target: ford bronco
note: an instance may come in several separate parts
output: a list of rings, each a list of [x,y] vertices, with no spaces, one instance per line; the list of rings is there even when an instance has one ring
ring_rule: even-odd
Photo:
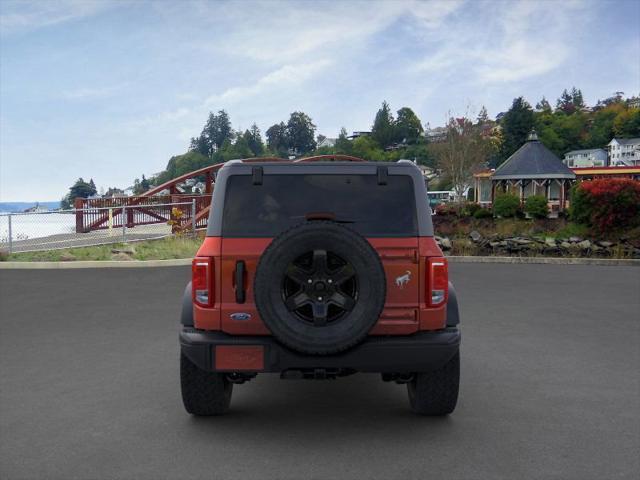
[[[206,236],[192,264],[192,279],[185,289],[182,312],[180,373],[183,402],[187,412],[196,415],[220,415],[229,408],[233,385],[243,383],[261,373],[278,373],[284,379],[329,379],[361,372],[379,372],[383,380],[406,384],[411,409],[421,415],[446,415],[453,411],[457,403],[459,380],[459,314],[455,292],[448,278],[448,262],[435,242],[425,182],[419,169],[409,160],[395,163],[378,163],[361,161],[227,162],[217,175]]]

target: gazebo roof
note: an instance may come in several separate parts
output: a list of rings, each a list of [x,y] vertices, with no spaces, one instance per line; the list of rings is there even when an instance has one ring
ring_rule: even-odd
[[[567,167],[555,154],[548,149],[539,141],[535,131],[532,131],[527,141],[498,168],[492,175],[492,179],[499,180],[526,179],[573,179],[576,177],[574,172]]]

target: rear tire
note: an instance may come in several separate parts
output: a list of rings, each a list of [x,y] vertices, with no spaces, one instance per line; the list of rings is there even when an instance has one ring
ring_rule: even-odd
[[[228,380],[224,374],[209,372],[200,369],[189,360],[185,355],[181,353],[180,362],[180,373],[182,397],[184,406],[187,412],[193,415],[200,416],[208,416],[221,415],[227,412],[229,407],[232,394],[233,384]]]
[[[432,416],[442,416],[452,413],[456,407],[459,389],[460,357],[459,351],[440,369],[429,372],[416,373],[413,380],[407,384],[410,405],[413,412],[421,415]]]

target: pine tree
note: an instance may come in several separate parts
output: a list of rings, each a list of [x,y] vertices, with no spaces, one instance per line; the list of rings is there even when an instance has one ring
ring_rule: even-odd
[[[526,100],[522,96],[514,99],[511,107],[501,120],[502,124],[503,142],[500,150],[499,163],[501,163],[505,160],[524,144],[535,123],[533,110]]]
[[[557,110],[561,111],[567,114],[572,114],[575,110],[575,106],[573,102],[573,98],[571,94],[565,89],[558,100],[557,99],[556,106]]]
[[[394,120],[387,102],[383,101],[382,106],[376,114],[373,126],[372,127],[372,138],[384,149],[392,144],[395,136],[394,127]]]
[[[482,125],[486,124],[489,120],[489,118],[487,110],[485,106],[483,105],[478,115],[477,119],[477,123],[481,125]]]
[[[536,104],[536,110],[542,112],[549,113],[553,112],[551,106],[545,96],[543,96],[541,100]]]
[[[580,89],[576,89],[576,87],[573,87],[571,92],[572,102],[573,105],[576,110],[580,110],[584,108],[585,106],[582,93]]]
[[[352,142],[348,138],[346,128],[342,127],[339,135],[336,141],[335,148],[336,153],[341,154],[351,154],[352,150]]]

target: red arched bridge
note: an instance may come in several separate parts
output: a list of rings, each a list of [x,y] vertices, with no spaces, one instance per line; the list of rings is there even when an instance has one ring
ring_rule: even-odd
[[[202,168],[180,176],[153,188],[140,195],[127,197],[97,198],[77,198],[74,205],[76,212],[76,232],[85,233],[97,230],[124,227],[131,228],[139,225],[160,224],[171,224],[173,231],[185,231],[202,228],[206,228],[211,205],[212,193],[215,186],[216,174],[225,164],[219,163]],[[323,161],[346,161],[359,162],[366,161],[361,158],[345,155],[321,155],[291,160],[274,157],[251,158],[239,160],[247,163],[262,162],[288,162],[293,163]],[[204,180],[204,192],[196,194],[185,194],[180,192],[178,186],[191,179],[196,180]]]

